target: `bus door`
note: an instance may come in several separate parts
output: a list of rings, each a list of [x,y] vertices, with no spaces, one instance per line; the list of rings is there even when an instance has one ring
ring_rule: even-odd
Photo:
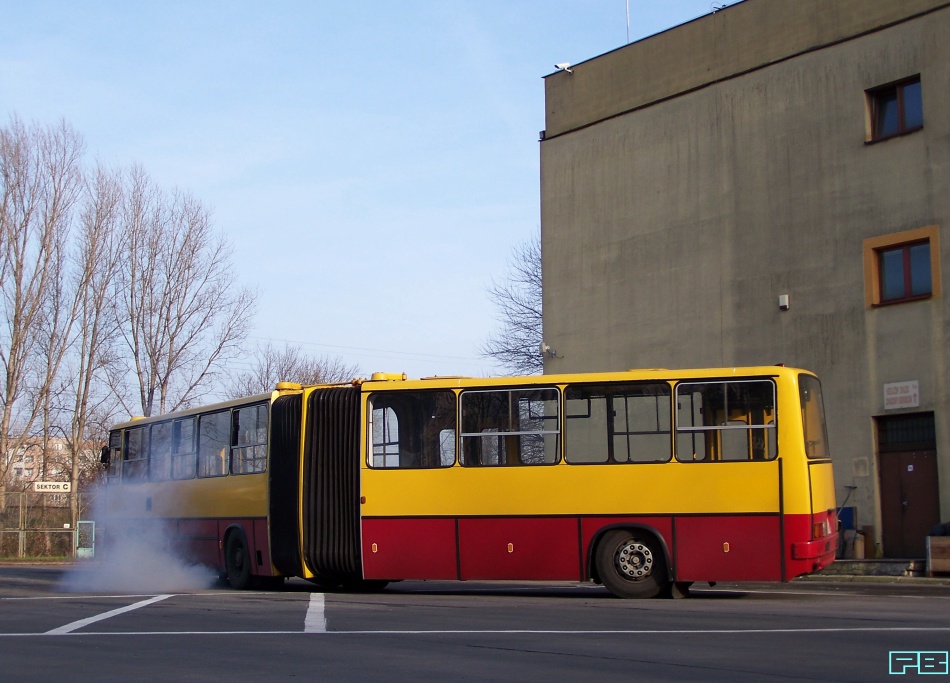
[[[446,390],[399,390],[374,392],[367,397],[366,465],[362,473],[361,520],[363,573],[365,579],[458,579],[455,484],[458,472],[455,467],[456,429],[456,393]]]
[[[459,476],[463,478],[466,495],[466,514],[458,520],[460,579],[581,580],[582,567],[577,510],[571,506],[570,485],[563,487],[565,471],[558,463],[561,437],[559,391],[552,386],[463,391],[461,395],[461,451]]]

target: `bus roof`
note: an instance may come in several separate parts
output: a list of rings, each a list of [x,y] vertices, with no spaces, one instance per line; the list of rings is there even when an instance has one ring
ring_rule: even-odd
[[[165,421],[182,417],[227,409],[242,405],[264,401],[271,402],[280,396],[292,393],[301,393],[306,389],[360,386],[365,393],[381,389],[414,389],[557,385],[576,383],[631,381],[674,381],[686,379],[704,380],[752,377],[790,377],[801,373],[814,374],[807,370],[779,365],[763,366],[678,369],[633,369],[621,371],[487,377],[437,376],[418,378],[408,378],[406,373],[373,373],[369,379],[355,379],[349,382],[308,385],[280,382],[274,391],[150,417],[136,417],[114,425],[113,429]]]
[[[427,388],[513,386],[529,386],[588,382],[664,380],[674,381],[686,379],[725,379],[732,378],[793,376],[801,373],[814,374],[807,370],[777,365],[764,366],[678,369],[633,369],[622,371],[488,377],[435,376],[416,379],[406,379],[404,374],[386,373],[375,373],[372,379],[359,381],[365,392],[385,388],[397,388],[414,389]]]

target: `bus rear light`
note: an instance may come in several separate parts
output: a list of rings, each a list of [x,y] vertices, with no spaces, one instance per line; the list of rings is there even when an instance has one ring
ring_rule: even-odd
[[[827,518],[813,523],[813,539],[817,539],[824,538],[831,535],[832,531],[830,520]]]

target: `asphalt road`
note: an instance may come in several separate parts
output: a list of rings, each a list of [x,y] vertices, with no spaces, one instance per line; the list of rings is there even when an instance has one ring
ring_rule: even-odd
[[[950,649],[950,588],[896,585],[799,583],[694,587],[690,598],[624,602],[593,585],[403,582],[376,594],[311,592],[310,584],[295,580],[276,592],[240,592],[220,587],[185,591],[121,593],[107,591],[63,592],[64,567],[2,566],[0,570],[0,681],[262,680],[355,681],[842,681],[907,680],[927,672],[929,681],[948,680],[946,652]],[[905,672],[902,679],[888,673],[892,667]]]

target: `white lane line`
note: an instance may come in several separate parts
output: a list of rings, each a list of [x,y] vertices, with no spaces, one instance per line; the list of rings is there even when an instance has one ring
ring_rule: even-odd
[[[53,629],[44,633],[44,635],[62,635],[71,633],[90,624],[100,621],[147,606],[174,596],[170,594],[166,594],[157,596],[123,607],[80,620],[72,622],[63,626]]]
[[[120,598],[124,599],[142,597],[153,597],[155,593],[141,594],[134,594],[125,593],[121,594],[83,594],[61,595],[6,597],[0,597],[0,601],[35,601],[58,600],[79,600]],[[213,592],[180,593],[175,595],[181,595],[205,597],[233,597],[236,592],[232,591],[217,591]],[[240,595],[260,595],[273,596],[274,592],[258,591],[241,591]]]
[[[327,626],[325,612],[325,599],[323,593],[312,593],[311,596],[308,609],[305,620],[304,629],[304,633],[321,633],[327,631]]]

